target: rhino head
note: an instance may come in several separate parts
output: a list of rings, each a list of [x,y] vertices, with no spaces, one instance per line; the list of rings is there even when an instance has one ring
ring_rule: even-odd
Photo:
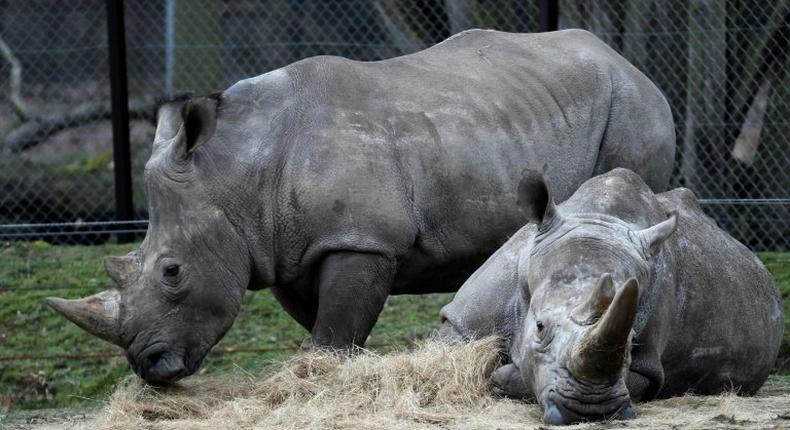
[[[660,245],[676,228],[676,215],[647,229],[637,229],[615,217],[602,214],[583,214],[563,216],[552,200],[542,172],[527,170],[519,186],[519,205],[530,221],[538,225],[528,259],[522,258],[523,265],[519,270],[523,296],[529,299],[529,308],[519,329],[517,350],[512,351],[523,383],[541,405],[545,423],[557,425],[611,417],[633,418],[634,413],[626,382],[630,360],[632,329],[638,310],[641,285],[648,285],[650,273],[648,259],[660,249]]]
[[[210,154],[201,153],[202,145],[213,135],[218,99],[207,97],[166,104],[160,108],[153,150],[145,170],[145,182],[150,221],[146,236],[138,250],[122,257],[108,257],[105,261],[106,271],[119,288],[77,300],[47,299],[53,308],[88,332],[123,348],[132,367],[138,375],[153,384],[171,383],[194,372],[210,349],[230,327],[238,312],[243,295],[250,281],[251,259],[244,239],[225,215],[219,200],[211,190],[211,182],[199,168],[211,162]]]

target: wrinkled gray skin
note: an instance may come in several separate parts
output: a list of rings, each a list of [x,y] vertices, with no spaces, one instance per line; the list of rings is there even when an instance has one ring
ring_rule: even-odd
[[[219,95],[169,103],[160,108],[153,152],[144,172],[151,224],[140,250],[126,257],[108,261],[108,272],[121,283],[121,290],[75,303],[52,299],[51,304],[87,330],[124,347],[135,371],[151,383],[169,383],[195,371],[205,354],[231,326],[246,290],[269,287],[287,312],[312,333],[313,345],[344,346],[364,343],[388,295],[456,290],[473,270],[523,224],[513,201],[522,166],[544,162],[552,173],[552,193],[561,201],[590,176],[623,165],[640,173],[655,190],[666,187],[674,156],[674,126],[666,100],[648,79],[589,32],[569,31],[529,35],[476,30],[464,32],[426,51],[378,62],[360,62],[328,56],[311,58],[236,84]]]
[[[555,206],[542,173],[526,169],[519,190],[519,204],[531,223],[523,227],[473,274],[441,313],[444,322],[440,334],[446,339],[466,339],[494,334],[507,338],[510,362],[492,374],[495,393],[536,400],[543,407],[545,423],[563,424],[612,416],[633,417],[632,402],[679,395],[691,391],[704,395],[734,388],[743,394],[754,394],[767,378],[777,356],[783,329],[781,298],[771,275],[753,253],[715,225],[703,212],[691,191],[681,188],[655,195],[637,174],[625,169],[617,169],[586,181],[566,202]]]

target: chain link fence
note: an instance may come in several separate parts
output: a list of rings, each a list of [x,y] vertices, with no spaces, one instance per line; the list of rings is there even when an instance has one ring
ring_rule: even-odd
[[[153,136],[152,114],[157,99],[184,92],[207,93],[223,89],[243,78],[257,75],[306,57],[323,54],[339,55],[359,60],[377,60],[421,50],[465,29],[477,27],[519,32],[539,31],[540,2],[513,0],[127,0],[125,5],[133,183],[136,221],[115,223],[106,15],[104,0],[46,0],[26,1],[0,0],[0,233],[0,240],[43,239],[53,242],[95,243],[110,240],[112,232],[144,232],[147,218],[141,176]],[[560,0],[559,28],[588,28],[654,80],[670,100],[677,128],[678,154],[672,185],[691,187],[703,201],[705,209],[729,232],[756,250],[787,250],[790,245],[790,147],[787,143],[788,107],[787,46],[790,40],[787,1],[709,0]]]

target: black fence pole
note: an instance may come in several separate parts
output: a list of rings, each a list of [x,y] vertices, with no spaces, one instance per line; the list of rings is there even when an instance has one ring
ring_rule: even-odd
[[[128,102],[126,51],[124,16],[124,0],[107,0],[106,4],[111,94],[114,170],[116,209],[116,219],[120,221],[131,221],[134,216],[132,189]],[[119,233],[117,238],[119,243],[126,243],[134,240],[134,233]],[[121,226],[121,230],[129,226]]]
[[[559,9],[558,0],[540,0],[539,6],[540,10],[539,17],[540,32],[553,31],[558,30],[558,25]]]

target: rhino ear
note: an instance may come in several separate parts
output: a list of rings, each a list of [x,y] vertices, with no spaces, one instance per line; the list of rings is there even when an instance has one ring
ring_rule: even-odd
[[[185,103],[182,108],[183,126],[183,134],[180,139],[176,139],[172,149],[173,155],[182,159],[187,159],[192,151],[197,147],[210,139],[214,133],[216,126],[216,115],[218,104],[218,97],[202,97],[191,99]]]
[[[648,228],[641,230],[631,232],[632,237],[637,244],[642,246],[648,256],[654,256],[660,249],[661,244],[676,230],[678,214],[674,211],[667,220]]]
[[[172,162],[184,162],[188,160],[191,153],[195,148],[209,140],[213,135],[216,128],[216,119],[220,96],[214,95],[205,97],[191,98],[187,95],[182,97],[185,100],[177,100],[164,105],[159,108],[155,141],[167,146]]]
[[[522,177],[518,187],[518,205],[526,217],[528,222],[534,223],[540,225],[550,225],[553,219],[557,218],[557,210],[548,188],[544,173],[546,168],[545,164],[541,169],[537,169],[528,167],[522,171]]]
[[[214,134],[216,127],[216,119],[219,97],[214,95],[213,97],[203,97],[191,100],[186,105],[187,109],[184,116],[185,120],[186,144],[186,151],[188,152],[209,140]]]

